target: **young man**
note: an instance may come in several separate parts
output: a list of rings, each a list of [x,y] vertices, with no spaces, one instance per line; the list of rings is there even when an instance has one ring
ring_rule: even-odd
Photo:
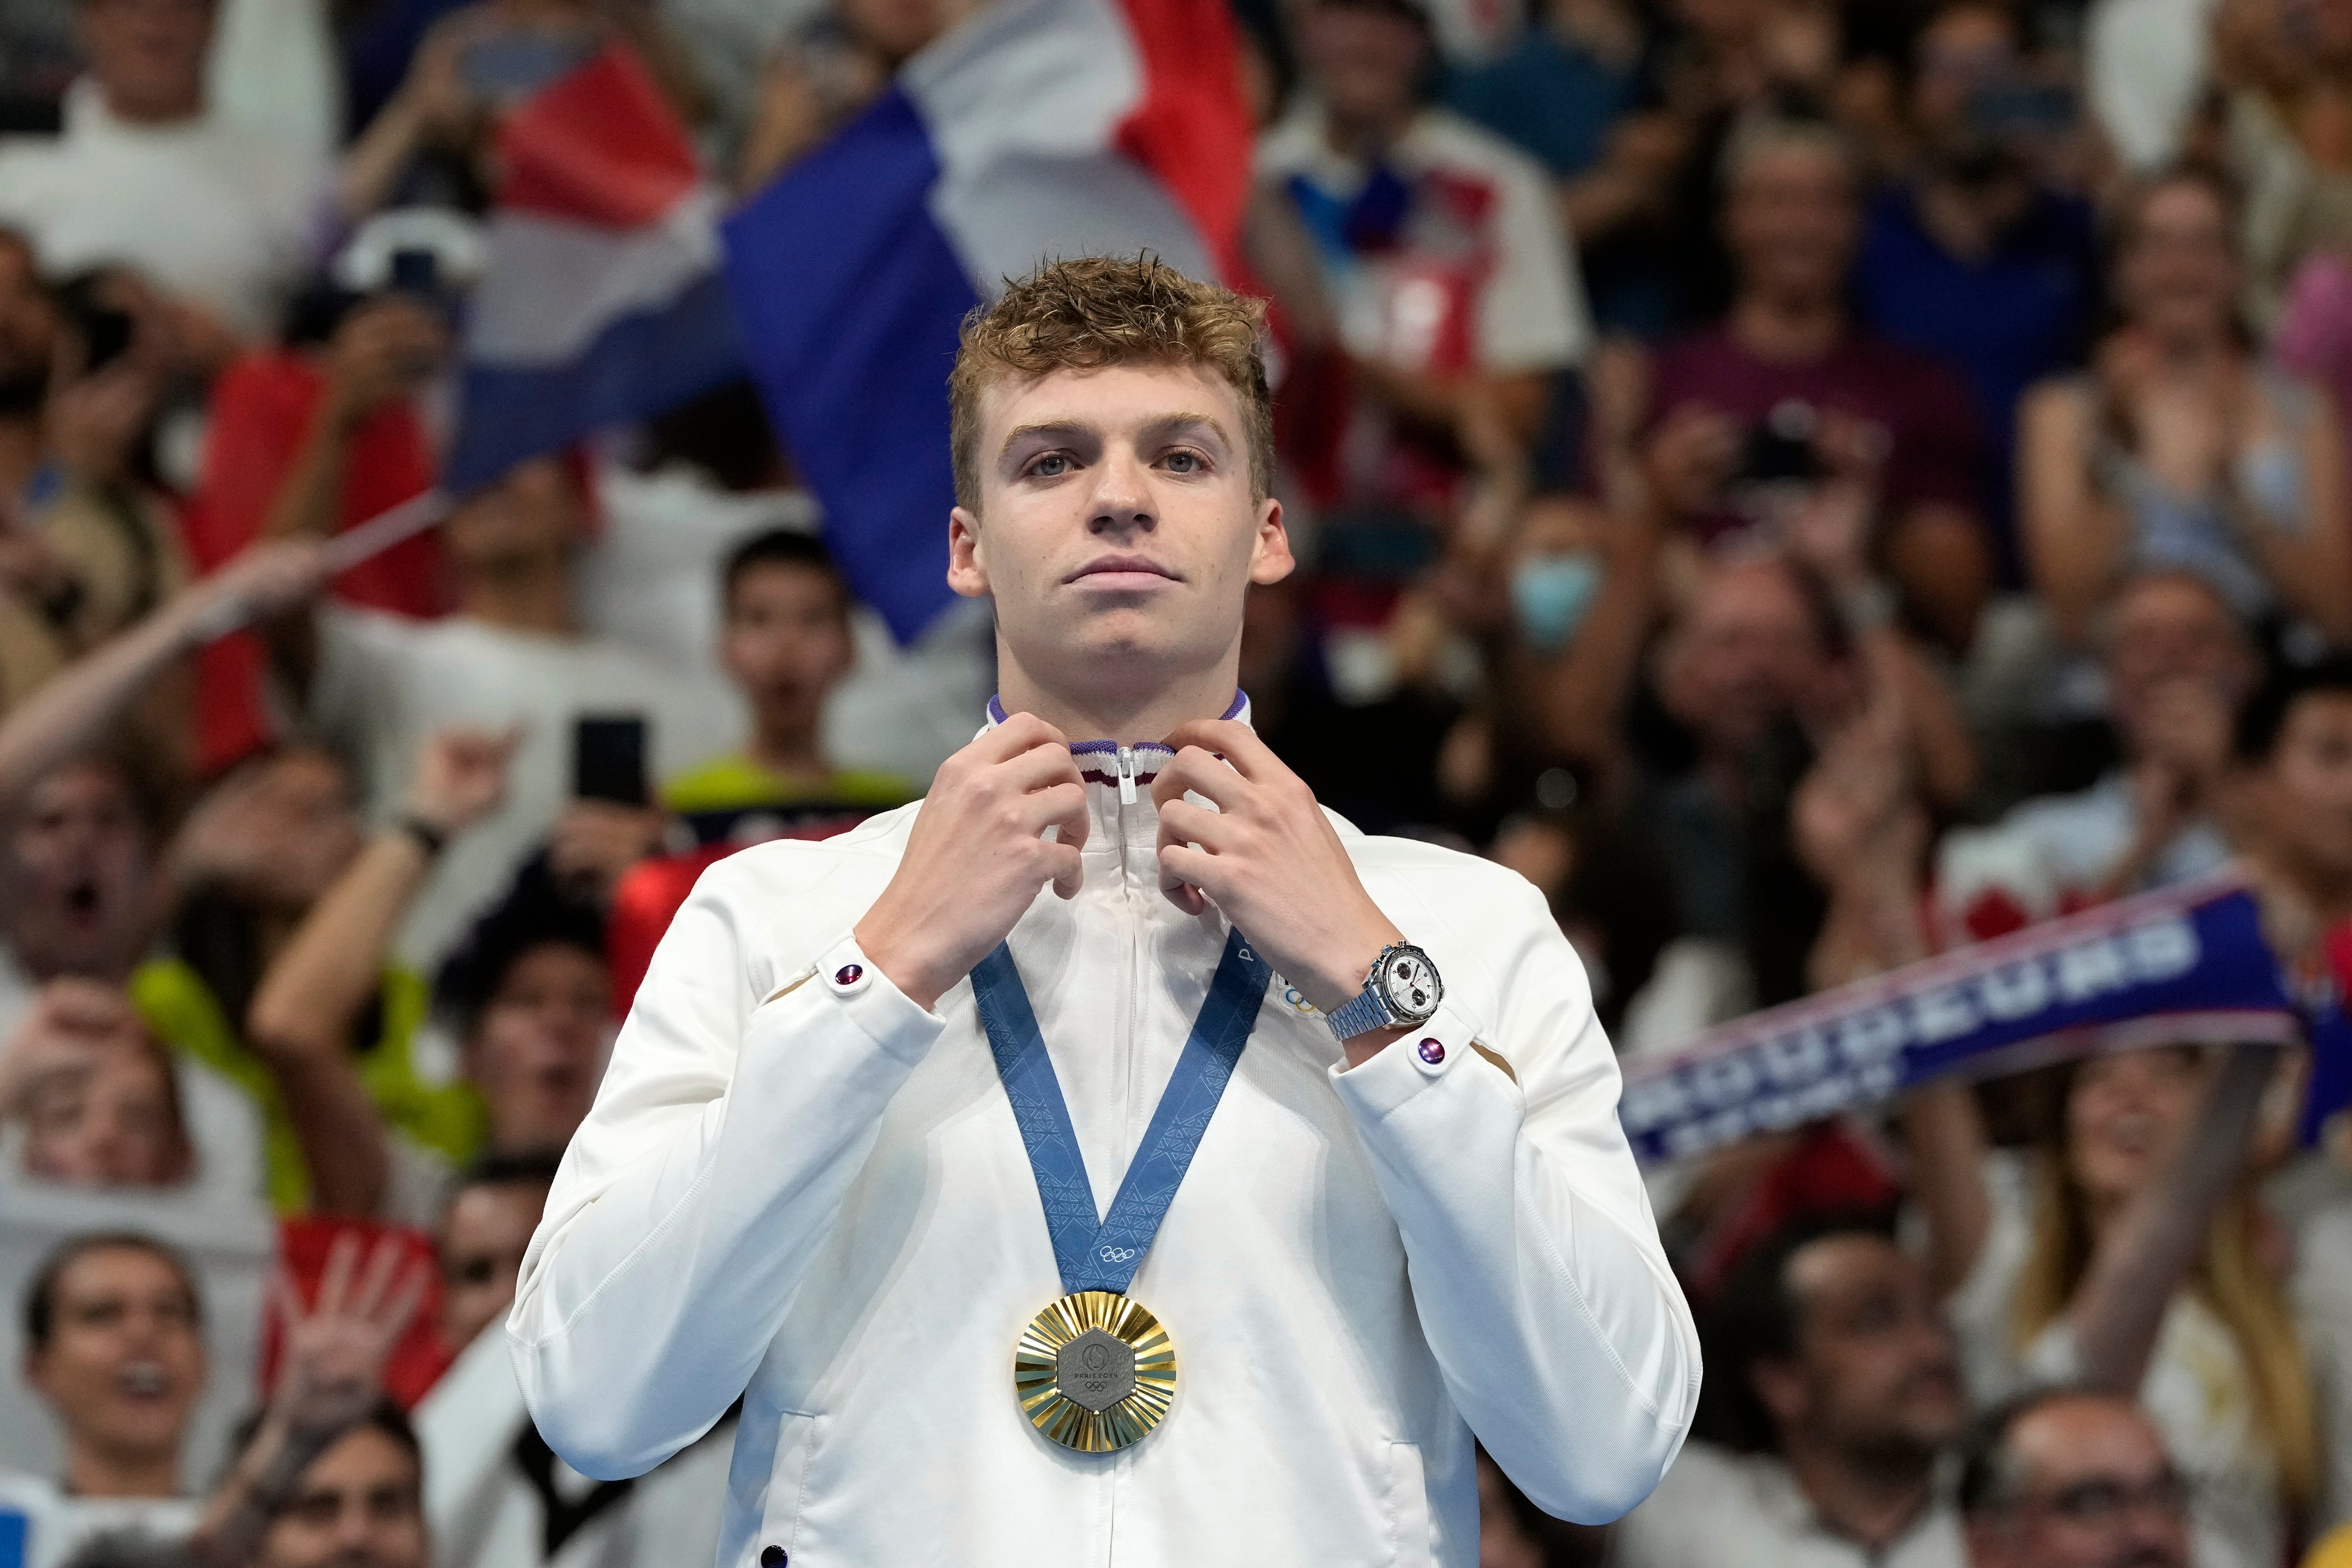
[[[521,1384],[550,1445],[589,1475],[632,1475],[690,1442],[743,1398],[721,1563],[1244,1564],[1472,1563],[1477,1542],[1472,1430],[1539,1507],[1579,1521],[1611,1520],[1645,1496],[1680,1445],[1697,1391],[1696,1342],[1614,1114],[1618,1076],[1580,966],[1535,889],[1493,864],[1336,822],[1252,731],[1235,682],[1244,592],[1293,565],[1270,476],[1267,401],[1254,307],[1150,261],[1050,265],[969,323],[951,385],[960,501],[950,521],[950,583],[996,603],[1001,700],[922,801],[826,842],[761,845],[708,872],[656,954],[591,1115],[569,1148],[508,1321]]]
[[[182,1494],[181,1446],[207,1372],[195,1282],[184,1263],[165,1246],[136,1234],[101,1234],[76,1238],[57,1248],[37,1271],[23,1304],[26,1379],[49,1405],[64,1432],[66,1450],[60,1485],[23,1477],[7,1489],[28,1521],[32,1563],[62,1563],[79,1542],[110,1531],[133,1529],[167,1535],[183,1533],[194,1523],[199,1504]]]
[[[1618,1528],[1612,1562],[1619,1568],[1702,1568],[1733,1563],[1929,1568],[1958,1568],[1963,1557],[1957,1514],[1933,1483],[1939,1453],[1961,1434],[1966,1416],[1957,1352],[1921,1267],[1876,1230],[1817,1223],[1786,1231],[1762,1245],[1724,1293],[1721,1346],[1711,1343],[1718,1383],[1763,1451],[1747,1454],[1694,1442],[1655,1495]]]
[[[699,840],[725,841],[751,812],[769,816],[814,807],[830,816],[902,805],[916,793],[905,781],[885,773],[835,769],[824,756],[820,735],[826,699],[856,662],[849,590],[823,543],[805,532],[779,529],[754,535],[730,552],[721,573],[722,622],[719,658],[751,710],[753,731],[744,749],[709,760],[666,783],[662,804],[693,822]]]

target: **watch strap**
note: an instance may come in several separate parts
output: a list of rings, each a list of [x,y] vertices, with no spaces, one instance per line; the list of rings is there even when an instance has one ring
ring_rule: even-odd
[[[1339,1040],[1343,1043],[1358,1036],[1390,1026],[1394,1020],[1375,989],[1368,983],[1364,989],[1326,1017],[1327,1023]]]

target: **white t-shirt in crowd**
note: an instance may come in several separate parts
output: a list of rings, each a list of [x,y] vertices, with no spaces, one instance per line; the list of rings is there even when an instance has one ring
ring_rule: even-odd
[[[55,138],[16,138],[0,144],[0,225],[21,229],[33,240],[45,271],[66,274],[106,263],[128,263],[162,286],[208,306],[241,334],[260,337],[275,328],[279,307],[309,260],[314,211],[322,188],[323,170],[316,162],[222,118],[207,115],[163,126],[121,121],[110,112],[95,85],[84,78],[66,94],[63,133]]]
[[[1349,351],[1360,357],[1420,369],[1442,310],[1425,279],[1397,277],[1399,268],[1426,266],[1433,276],[1454,263],[1477,279],[1470,342],[1475,367],[1492,374],[1558,370],[1582,363],[1594,336],[1573,251],[1548,177],[1533,157],[1446,110],[1424,109],[1386,155],[1387,165],[1410,184],[1436,176],[1457,199],[1444,204],[1462,221],[1426,237],[1411,223],[1395,255],[1349,259],[1322,249],[1323,272]],[[1370,165],[1331,148],[1319,110],[1310,103],[1293,112],[1262,137],[1255,158],[1261,178],[1303,178],[1330,198],[1350,200],[1372,176]]]
[[[1834,1532],[1821,1521],[1784,1465],[1770,1456],[1741,1455],[1702,1442],[1688,1442],[1654,1492],[1613,1528],[1609,1561],[1612,1568],[1964,1568],[1967,1559],[1956,1510],[1940,1492],[1910,1528],[1882,1548],[1871,1548]]]
[[[2161,170],[2179,154],[2189,119],[2207,81],[2210,21],[2218,0],[2094,0],[2084,23],[2085,86],[2092,117],[2128,172],[2144,174]]]
[[[2318,1401],[2323,1446],[2322,1491],[2312,1536],[2352,1522],[2352,1204],[2338,1204],[2314,1216],[2298,1236],[2294,1296]]]
[[[2197,1568],[2273,1568],[2283,1558],[2285,1540],[2275,1458],[2258,1434],[2253,1384],[2244,1360],[2226,1324],[2191,1291],[2181,1289],[2167,1310],[2139,1394],[2139,1403],[2160,1432],[2175,1465],[2190,1485]],[[1975,1268],[1948,1305],[1972,1398],[1983,1406],[2033,1385],[2078,1381],[2083,1370],[2071,1333],[2061,1320],[2027,1346],[2017,1346],[2012,1327],[2013,1302],[2032,1247],[2031,1162],[2011,1151],[1990,1151],[1985,1166],[1991,1222]]]
[[[356,758],[373,819],[386,821],[400,811],[418,750],[430,734],[449,726],[521,729],[504,802],[442,855],[398,935],[395,957],[428,974],[485,910],[506,893],[516,870],[539,848],[572,795],[574,721],[583,717],[642,715],[648,724],[648,768],[652,784],[739,742],[729,715],[695,700],[691,683],[635,650],[610,641],[508,630],[459,615],[431,622],[328,604],[319,611],[320,658],[308,705],[312,722]]]
[[[68,1496],[57,1483],[42,1477],[0,1470],[0,1568],[57,1568],[83,1545],[104,1533],[131,1532],[165,1541],[185,1538],[199,1522],[204,1504],[197,1499],[88,1499]],[[12,1542],[20,1555],[11,1556]]]

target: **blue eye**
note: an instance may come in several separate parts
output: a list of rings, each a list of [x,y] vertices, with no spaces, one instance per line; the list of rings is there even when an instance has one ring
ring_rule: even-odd
[[[1057,477],[1067,471],[1068,458],[1064,453],[1047,453],[1034,461],[1030,471],[1034,477],[1049,478]]]
[[[1187,451],[1176,451],[1169,454],[1165,461],[1174,472],[1190,473],[1199,471],[1202,465],[1198,454]]]

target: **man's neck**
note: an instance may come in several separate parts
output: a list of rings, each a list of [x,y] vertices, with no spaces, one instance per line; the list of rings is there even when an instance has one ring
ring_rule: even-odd
[[[751,760],[765,772],[798,782],[822,784],[833,772],[823,755],[815,726],[772,727],[757,723],[748,752]]]
[[[179,1493],[176,1458],[173,1453],[122,1455],[110,1455],[84,1445],[75,1445],[69,1452],[66,1468],[65,1487],[71,1495],[83,1498],[173,1498]]]
[[[1933,1489],[1933,1457],[1925,1452],[1868,1458],[1795,1436],[1784,1435],[1780,1458],[1820,1522],[1835,1534],[1872,1551],[1881,1550],[1903,1535],[1931,1504]]]
[[[558,637],[575,636],[569,562],[558,555],[500,563],[462,573],[457,586],[457,608],[467,616],[501,629]]]
[[[1076,690],[1066,683],[1034,680],[1000,645],[1000,699],[1006,713],[1030,712],[1054,725],[1073,743],[1105,739],[1124,742],[1160,742],[1183,722],[1221,718],[1233,703],[1238,657],[1228,657],[1213,668],[1145,689]]]
[[[202,119],[205,110],[201,87],[189,95],[147,100],[127,97],[100,89],[100,99],[110,118],[119,123],[148,129],[162,129]]]
[[[1337,114],[1326,115],[1326,139],[1331,149],[1338,153],[1367,163],[1376,162],[1385,155],[1409,131],[1418,110],[1410,104],[1393,114],[1342,117]]]
[[[1843,309],[1837,298],[1777,297],[1753,294],[1742,296],[1732,307],[1727,325],[1733,340],[1748,353],[1768,363],[1801,363],[1821,360],[1831,353],[1846,329]]]

